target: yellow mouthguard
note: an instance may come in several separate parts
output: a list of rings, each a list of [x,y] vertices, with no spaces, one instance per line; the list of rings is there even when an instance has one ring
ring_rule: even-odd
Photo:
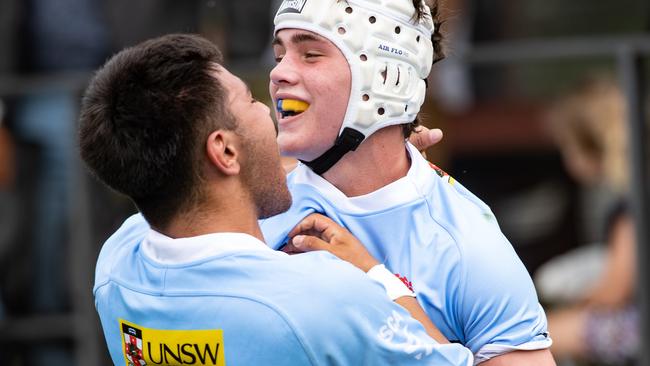
[[[283,111],[304,112],[309,106],[309,104],[303,101],[290,99],[283,99],[278,102],[278,110],[282,112]]]

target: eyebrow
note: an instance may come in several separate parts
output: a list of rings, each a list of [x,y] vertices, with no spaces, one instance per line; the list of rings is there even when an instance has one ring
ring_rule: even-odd
[[[325,40],[321,37],[308,33],[296,33],[291,37],[290,42],[296,44],[307,42],[321,42]],[[272,42],[272,46],[278,45],[280,46],[284,46],[284,42],[279,38],[275,36]]]

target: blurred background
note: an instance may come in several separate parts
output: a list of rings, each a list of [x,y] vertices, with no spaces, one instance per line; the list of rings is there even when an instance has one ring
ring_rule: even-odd
[[[447,0],[442,7],[447,58],[433,67],[423,124],[444,129],[445,139],[427,152],[430,159],[492,206],[502,228],[536,282],[538,293],[548,315],[558,365],[637,365],[643,316],[639,310],[637,241],[647,239],[647,208],[634,198],[647,196],[647,178],[638,167],[647,164],[647,142],[634,144],[648,137],[643,110],[650,40],[650,3],[646,0]],[[227,0],[0,0],[0,366],[110,365],[91,296],[95,262],[102,243],[135,209],[130,202],[90,178],[79,161],[76,144],[76,120],[82,93],[94,70],[119,49],[171,31],[201,33],[222,47],[228,67],[248,81],[257,97],[268,101],[268,73],[274,62],[270,46],[273,13],[279,1]],[[636,121],[635,130],[628,132],[629,120]]]

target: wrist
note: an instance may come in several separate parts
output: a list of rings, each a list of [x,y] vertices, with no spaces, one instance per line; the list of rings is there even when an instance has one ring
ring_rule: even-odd
[[[360,264],[359,268],[365,272],[368,273],[371,269],[380,264],[377,260],[371,257],[368,260],[363,263]]]
[[[396,275],[392,273],[382,264],[377,264],[370,269],[367,273],[369,277],[383,286],[389,298],[393,301],[401,297],[406,296],[415,297],[415,293],[408,288]]]

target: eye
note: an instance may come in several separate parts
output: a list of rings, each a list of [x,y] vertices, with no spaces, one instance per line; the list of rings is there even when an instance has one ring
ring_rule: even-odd
[[[253,98],[251,98],[251,104],[254,104],[259,102],[257,99]]]
[[[283,57],[283,55],[280,55],[275,57],[275,61],[276,63],[280,63],[282,61]]]
[[[312,52],[308,52],[306,53],[305,54],[305,58],[314,58],[322,56],[320,53]]]

